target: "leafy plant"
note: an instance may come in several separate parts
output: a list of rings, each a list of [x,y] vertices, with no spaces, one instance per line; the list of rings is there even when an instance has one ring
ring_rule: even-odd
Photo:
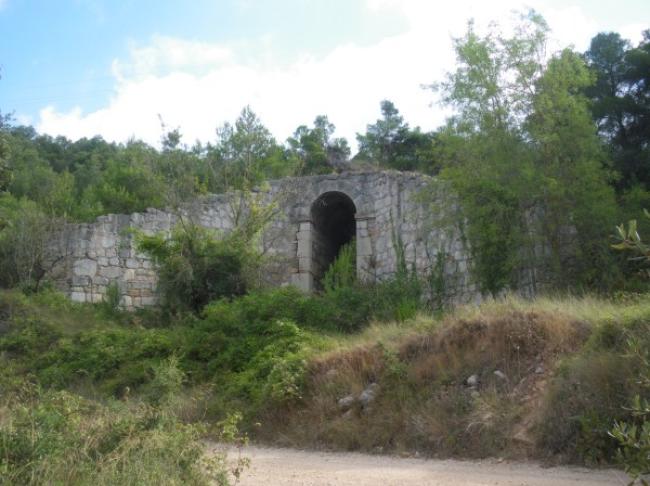
[[[248,239],[242,238],[237,231],[220,238],[213,232],[191,223],[175,227],[169,239],[164,235],[147,236],[142,234],[138,238],[138,249],[151,256],[158,266],[159,281],[158,286],[163,305],[173,313],[185,310],[197,312],[212,300],[244,295],[251,284],[252,267],[256,262],[257,256],[250,247]]]

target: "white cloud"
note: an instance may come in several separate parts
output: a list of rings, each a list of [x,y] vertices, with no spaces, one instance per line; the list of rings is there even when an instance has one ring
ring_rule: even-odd
[[[633,23],[629,24],[626,24],[615,30],[620,33],[620,34],[623,39],[627,39],[631,41],[632,45],[636,46],[640,42],[643,40],[643,31],[649,28],[648,24],[638,23]]]
[[[146,46],[131,46],[130,59],[113,61],[113,70],[116,77],[115,93],[106,107],[86,114],[79,107],[67,112],[59,112],[50,106],[41,110],[37,130],[53,134],[62,134],[74,139],[99,133],[111,140],[123,141],[133,136],[156,144],[161,134],[158,113],[169,126],[179,126],[187,142],[213,140],[215,128],[227,120],[233,120],[244,105],[250,104],[277,138],[282,141],[300,124],[311,123],[317,114],[326,114],[337,127],[337,134],[353,142],[356,134],[379,117],[379,102],[385,98],[393,100],[410,125],[432,130],[443,122],[445,113],[437,106],[431,107],[434,95],[420,86],[440,79],[445,71],[453,67],[454,58],[450,37],[463,35],[468,17],[475,17],[479,26],[495,19],[509,19],[513,8],[523,8],[518,1],[476,2],[461,0],[454,3],[454,9],[442,9],[439,3],[422,0],[367,0],[370,11],[388,10],[407,19],[411,27],[405,32],[382,40],[371,46],[341,45],[322,58],[304,58],[280,69],[265,59],[259,64],[241,62],[229,46],[157,36]],[[538,8],[549,21],[560,44],[573,43],[582,49],[598,27],[577,8],[550,9],[541,4]]]
[[[199,69],[203,71],[216,68],[231,58],[232,54],[231,50],[225,46],[215,45],[203,42],[180,39],[165,36],[155,35],[148,46],[142,46],[132,45],[130,51],[130,59],[126,62],[115,60],[112,67],[117,78],[129,77],[139,77],[170,72]]]

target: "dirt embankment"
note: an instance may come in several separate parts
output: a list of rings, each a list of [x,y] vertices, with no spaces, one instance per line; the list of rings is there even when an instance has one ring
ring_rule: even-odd
[[[261,485],[272,486],[302,485],[306,486],[335,485],[367,486],[371,485],[394,486],[539,486],[583,486],[626,485],[629,481],[623,472],[614,470],[593,470],[571,467],[544,468],[534,463],[512,463],[495,460],[469,461],[445,460],[430,460],[349,453],[329,453],[275,448],[247,447],[242,454],[251,459],[251,467],[245,470],[239,484],[243,486]]]

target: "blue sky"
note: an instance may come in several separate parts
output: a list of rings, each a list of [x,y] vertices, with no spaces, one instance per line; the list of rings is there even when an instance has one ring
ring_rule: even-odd
[[[310,123],[317,114],[327,114],[339,129],[339,134],[351,138],[377,117],[380,99],[392,98],[410,123],[432,129],[443,121],[445,112],[431,103],[436,100],[420,85],[433,82],[454,66],[450,37],[461,34],[470,15],[486,25],[491,19],[507,24],[510,10],[532,5],[546,17],[552,27],[556,49],[570,43],[583,50],[596,32],[611,29],[638,40],[642,28],[650,28],[650,1],[621,0],[613,10],[611,2],[536,0],[523,3],[516,0],[438,2],[423,0],[197,0],[181,2],[142,0],[70,0],[66,1],[0,0],[0,67],[0,111],[13,112],[18,121],[33,124],[41,131],[76,138],[98,134],[119,142],[134,136],[155,143],[160,137],[159,114],[168,125],[181,128],[187,142],[213,140],[215,127],[234,118],[245,104],[250,104],[277,137],[283,141],[299,124]]]

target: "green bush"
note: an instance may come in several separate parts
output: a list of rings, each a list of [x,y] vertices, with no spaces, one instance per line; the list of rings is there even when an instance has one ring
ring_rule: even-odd
[[[150,255],[157,264],[159,280],[158,287],[164,307],[173,313],[188,310],[197,312],[212,300],[224,297],[232,297],[244,295],[250,286],[250,277],[257,258],[248,241],[237,230],[219,239],[215,233],[194,224],[186,224],[175,228],[168,239],[163,235],[147,236],[142,234],[138,238],[138,249]]]
[[[202,424],[184,425],[166,410],[140,402],[126,402],[110,401],[103,405],[64,391],[43,391],[36,387],[25,386],[20,393],[0,404],[3,419],[0,423],[0,474],[3,484],[58,484],[135,485],[180,484],[207,485],[214,481],[221,485],[229,484],[222,455],[206,461],[204,445],[200,440],[208,430]]]
[[[650,344],[649,323],[642,321],[635,321],[624,324],[606,321],[596,329],[580,354],[564,362],[553,382],[546,398],[546,406],[540,428],[540,446],[550,453],[563,455],[571,460],[589,463],[611,462],[616,458],[620,444],[610,433],[615,424],[633,421],[631,405],[635,396],[649,397],[648,392],[643,386],[644,361],[629,351],[631,341],[646,347]]]

